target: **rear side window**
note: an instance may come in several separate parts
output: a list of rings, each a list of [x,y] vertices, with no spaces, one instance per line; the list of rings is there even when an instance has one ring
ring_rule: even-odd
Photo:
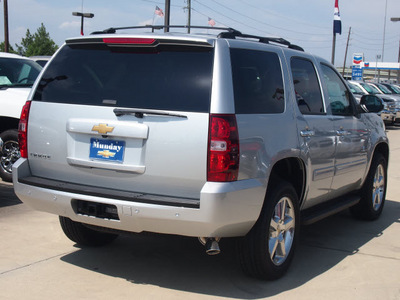
[[[281,67],[277,53],[240,49],[231,49],[231,58],[235,103],[235,110],[237,114],[252,114],[275,113],[282,113],[285,107],[284,100],[284,92]]]
[[[121,107],[200,112],[208,112],[210,103],[213,57],[213,48],[196,46],[183,48],[178,46],[171,46],[152,51],[144,49],[128,47],[115,49],[104,44],[86,45],[70,45],[66,44],[48,67],[39,84],[32,100],[61,103],[92,105],[108,105]]]
[[[291,68],[297,103],[300,110],[302,114],[320,114],[324,113],[324,109],[321,91],[317,75],[313,64],[311,61],[301,58],[292,58],[291,63]]]

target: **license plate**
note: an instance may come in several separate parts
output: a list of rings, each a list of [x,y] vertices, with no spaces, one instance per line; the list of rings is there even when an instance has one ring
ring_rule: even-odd
[[[122,162],[125,148],[125,141],[108,140],[92,138],[90,140],[90,153],[89,155],[90,159],[94,159],[101,160],[117,162]]]

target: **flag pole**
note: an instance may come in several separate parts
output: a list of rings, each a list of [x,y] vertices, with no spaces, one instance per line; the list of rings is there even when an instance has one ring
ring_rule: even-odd
[[[334,31],[333,35],[332,50],[332,55],[331,62],[333,66],[334,64],[335,59],[335,55],[336,39],[336,34]]]
[[[170,0],[166,0],[165,3],[165,12],[164,23],[165,27],[164,28],[164,32],[169,32],[170,18]]]

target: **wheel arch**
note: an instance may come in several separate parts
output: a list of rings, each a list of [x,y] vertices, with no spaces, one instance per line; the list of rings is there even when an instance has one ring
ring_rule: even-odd
[[[272,168],[269,179],[267,191],[272,187],[278,183],[276,182],[282,179],[292,184],[298,196],[299,201],[300,201],[299,205],[301,205],[305,189],[306,177],[305,166],[303,162],[299,158],[293,157],[289,157],[276,162]]]
[[[14,129],[18,129],[18,127],[19,119],[10,117],[0,116],[0,133],[1,133],[7,130]]]
[[[379,142],[381,143],[377,144],[374,150],[373,155],[371,160],[379,153],[380,153],[385,157],[387,164],[389,160],[389,145],[385,142]]]

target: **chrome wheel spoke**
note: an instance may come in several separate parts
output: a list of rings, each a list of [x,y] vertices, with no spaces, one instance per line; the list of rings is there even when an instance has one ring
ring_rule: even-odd
[[[9,173],[13,172],[12,171],[12,165],[19,159],[20,155],[19,148],[17,143],[13,141],[9,141],[4,144],[2,154],[0,158],[0,165],[2,169]]]
[[[274,214],[271,219],[270,223],[270,227],[268,244],[270,257],[274,264],[279,265],[283,263],[286,259],[289,253],[292,246],[294,236],[293,235],[295,228],[295,220],[293,204],[289,198],[283,197],[276,205],[274,210]]]
[[[384,169],[382,165],[380,163],[377,168],[374,177],[372,191],[372,206],[375,211],[377,211],[380,207],[382,203],[385,190],[385,180]]]

